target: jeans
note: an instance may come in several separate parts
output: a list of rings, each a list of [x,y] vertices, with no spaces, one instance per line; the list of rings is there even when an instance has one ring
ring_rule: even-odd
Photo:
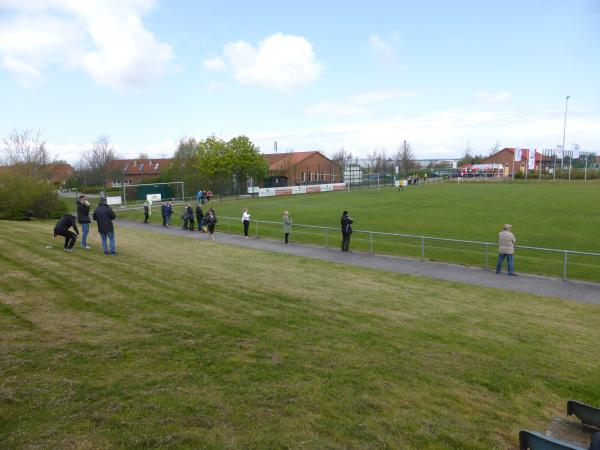
[[[82,231],[82,239],[81,244],[82,242],[82,247],[87,247],[87,238],[89,231],[89,223],[83,223],[82,225],[81,223]]]
[[[114,231],[106,234],[101,234],[102,245],[104,253],[109,253],[109,251],[107,247],[107,237],[110,241],[110,253],[112,254],[116,253],[115,242],[115,238]]]
[[[166,226],[170,226],[171,222],[171,215],[167,215],[166,218]]]
[[[502,269],[503,262],[505,257],[507,258],[508,268],[508,273],[510,274],[514,273],[514,255],[512,254],[499,254],[498,260],[496,268],[496,273],[500,273]]]

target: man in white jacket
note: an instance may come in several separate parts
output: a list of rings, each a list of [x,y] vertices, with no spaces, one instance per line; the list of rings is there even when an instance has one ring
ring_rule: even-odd
[[[507,258],[508,270],[508,274],[511,276],[517,276],[514,272],[514,246],[516,239],[514,235],[511,231],[513,225],[505,224],[502,231],[499,234],[499,255],[496,270],[497,275],[501,272],[504,259]]]

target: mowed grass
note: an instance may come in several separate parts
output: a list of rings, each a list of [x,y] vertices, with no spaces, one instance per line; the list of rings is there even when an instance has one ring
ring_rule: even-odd
[[[117,228],[118,257],[101,255],[97,234],[91,234],[92,250],[66,254],[59,248],[47,249],[52,223],[0,223],[0,448],[228,448],[251,449],[288,448],[516,449],[519,428],[545,429],[554,416],[564,414],[565,400],[572,398],[600,405],[600,367],[597,363],[597,344],[600,340],[600,307],[388,273],[166,235]]]
[[[504,223],[511,223],[519,245],[600,253],[600,240],[597,235],[600,225],[600,213],[597,207],[600,197],[600,182],[551,183],[522,183],[466,182],[459,185],[454,181],[441,184],[413,186],[402,192],[389,188],[279,197],[247,199],[236,201],[214,201],[204,207],[214,206],[221,221],[219,228],[223,231],[241,233],[241,209],[248,206],[253,220],[260,220],[280,222],[282,211],[288,210],[295,223],[339,228],[340,213],[346,208],[355,222],[352,247],[357,250],[421,257],[421,240],[417,238],[404,238],[382,235],[370,235],[360,231],[365,230],[497,243],[497,235]],[[425,240],[425,258],[481,266],[486,265],[486,251],[483,246],[474,244],[459,244],[437,241]],[[519,249],[516,259],[516,271],[563,276],[564,254]],[[569,255],[567,276],[600,282],[600,256]],[[337,247],[340,240],[339,233],[331,229],[326,237],[324,231],[296,226],[292,232],[292,241]],[[259,236],[281,239],[282,226],[259,224]],[[490,246],[487,250],[488,267],[494,267],[498,247]],[[144,216],[138,211],[120,213],[122,217],[140,219]],[[160,211],[156,209],[152,217],[153,222],[160,222]],[[180,208],[176,208],[174,223],[179,224]],[[251,234],[256,234],[256,225],[251,223]],[[236,220],[224,220],[229,216]]]

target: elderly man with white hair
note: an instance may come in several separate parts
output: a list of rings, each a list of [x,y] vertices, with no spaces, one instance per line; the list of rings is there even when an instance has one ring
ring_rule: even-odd
[[[499,255],[496,270],[497,275],[501,272],[504,259],[507,258],[508,270],[508,275],[513,276],[517,276],[514,272],[514,246],[516,239],[514,235],[511,231],[513,225],[505,224],[502,231],[499,234]]]

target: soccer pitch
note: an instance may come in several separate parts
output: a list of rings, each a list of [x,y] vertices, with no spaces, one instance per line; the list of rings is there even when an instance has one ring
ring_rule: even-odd
[[[221,220],[218,230],[241,233],[241,224],[238,219],[244,207],[248,207],[253,220],[280,221],[282,212],[288,210],[295,224],[338,227],[342,210],[347,209],[355,222],[352,249],[417,257],[421,256],[421,239],[400,238],[360,233],[364,230],[496,243],[498,233],[504,223],[511,223],[519,245],[600,253],[600,240],[597,235],[600,225],[600,183],[594,182],[554,183],[534,181],[527,183],[464,182],[460,185],[453,181],[441,184],[412,186],[402,192],[390,187],[329,193],[221,201],[213,201],[204,207],[213,206]],[[485,265],[485,249],[482,245],[426,241],[425,258],[481,266]],[[517,250],[516,270],[558,277],[563,275],[564,254],[530,250]],[[569,255],[568,277],[600,281],[600,257]],[[295,227],[292,231],[292,241],[326,245],[323,230]],[[282,238],[280,225],[261,225],[259,232],[260,237]],[[495,264],[497,248],[488,248],[488,268]],[[338,244],[339,235],[329,230],[328,244],[335,248]],[[122,217],[141,219],[141,212],[122,212]],[[155,210],[151,221],[160,223],[160,211]],[[175,209],[174,224],[179,224],[180,207]],[[251,234],[255,233],[255,225],[251,224]],[[235,220],[224,220],[230,216]]]
[[[593,404],[600,404],[600,369],[596,363],[600,310],[597,306],[382,272],[143,231],[117,228],[118,256],[101,255],[97,233],[90,234],[91,250],[66,254],[59,248],[47,249],[53,224],[0,222],[0,330],[0,448],[330,448],[483,449],[516,447],[519,428],[543,429],[561,412],[566,399],[574,398]]]

